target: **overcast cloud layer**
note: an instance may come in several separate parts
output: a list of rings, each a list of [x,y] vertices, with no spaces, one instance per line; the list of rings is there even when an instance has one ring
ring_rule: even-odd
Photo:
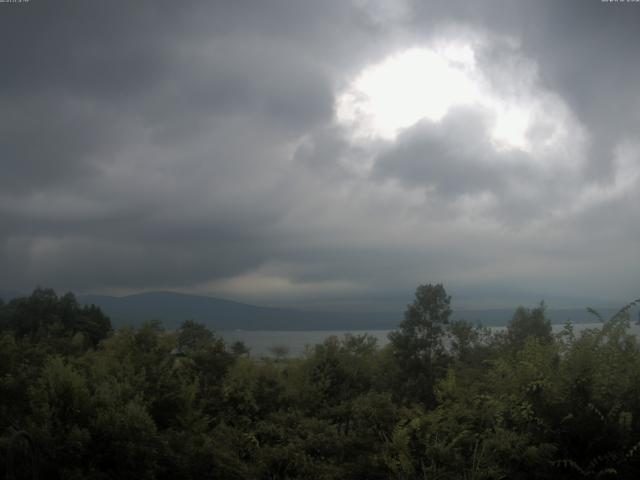
[[[640,292],[640,61],[640,3],[604,3],[599,0],[562,1],[386,2],[376,0],[164,2],[33,1],[19,4],[0,4],[0,169],[0,289],[27,290],[39,284],[66,290],[122,293],[158,289],[171,289],[270,304],[357,302],[381,302],[411,293],[418,283],[443,282],[451,290],[469,292],[529,291],[538,294],[631,300]],[[367,100],[356,88],[364,72],[410,49],[437,48],[460,44],[469,55],[453,65],[482,93],[473,100],[447,105],[437,118],[425,116],[386,135],[372,132]],[[507,143],[496,127],[507,108],[525,108],[529,119],[515,142]],[[438,89],[428,73],[424,89]],[[339,110],[351,107],[346,118]]]

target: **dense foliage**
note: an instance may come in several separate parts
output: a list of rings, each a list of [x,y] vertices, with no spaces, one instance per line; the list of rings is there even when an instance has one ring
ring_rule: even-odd
[[[552,335],[543,304],[533,309],[518,308],[506,331],[496,333],[459,321],[450,321],[450,299],[441,285],[421,285],[400,326],[383,349],[369,336],[330,337],[300,358],[252,358],[242,344],[229,345],[201,324],[187,320],[177,332],[165,331],[158,322],[112,331],[107,317],[96,307],[80,307],[71,293],[58,298],[52,290],[37,289],[31,296],[0,305],[0,463],[8,478],[131,479],[401,479],[633,478],[640,474],[640,346],[629,330],[628,308],[598,328],[576,335],[569,323],[559,335]]]

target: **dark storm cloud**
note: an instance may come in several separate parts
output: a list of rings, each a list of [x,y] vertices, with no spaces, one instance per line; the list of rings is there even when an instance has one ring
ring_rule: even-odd
[[[508,187],[510,175],[517,177],[530,173],[516,158],[525,154],[516,150],[497,152],[490,142],[488,131],[487,120],[480,110],[465,108],[450,111],[440,122],[424,120],[405,132],[391,149],[377,160],[376,169],[378,176],[396,178],[409,185],[435,189],[439,195],[455,197],[466,194],[474,194],[487,191],[503,196]]]
[[[0,53],[5,67],[0,103],[3,112],[2,131],[3,155],[9,165],[3,178],[7,186],[20,187],[23,182],[39,184],[54,177],[73,177],[76,172],[90,170],[105,145],[113,157],[123,142],[139,140],[145,130],[151,129],[161,140],[203,128],[202,123],[211,115],[263,114],[269,122],[278,122],[285,128],[299,130],[331,115],[331,92],[324,73],[296,51],[285,52],[281,45],[260,37],[247,39],[241,29],[232,40],[215,28],[225,10],[205,9],[203,4],[193,4],[189,9],[172,2],[159,3],[140,2],[126,9],[107,7],[96,2],[70,2],[58,4],[46,3],[12,10],[3,19],[3,39]],[[213,36],[208,36],[202,21],[195,20],[198,15],[213,19]]]
[[[639,10],[590,2],[430,2],[334,1],[212,2],[140,1],[120,4],[94,1],[32,2],[0,5],[0,53],[2,77],[0,99],[0,288],[27,289],[38,283],[77,290],[171,288],[211,290],[239,278],[283,279],[312,296],[326,283],[349,284],[367,296],[392,288],[412,288],[417,281],[450,279],[459,283],[517,277],[505,264],[524,269],[537,262],[531,246],[549,241],[549,252],[602,217],[630,203],[615,196],[607,209],[582,211],[549,240],[537,234],[500,240],[504,225],[526,225],[516,219],[542,220],[579,194],[580,170],[568,183],[562,170],[540,171],[529,154],[498,151],[489,143],[486,112],[473,108],[449,112],[442,123],[419,122],[392,141],[353,142],[351,130],[335,120],[335,97],[364,66],[382,60],[387,54],[433,37],[449,24],[517,38],[518,48],[496,41],[477,54],[485,74],[505,92],[512,77],[500,78],[505,63],[525,56],[538,65],[540,84],[568,104],[590,136],[590,175],[615,176],[612,150],[620,139],[634,135],[640,105],[635,87],[640,69],[634,55]],[[459,201],[488,192],[494,197],[477,229],[457,212]]]
[[[612,150],[620,139],[637,135],[637,125],[640,118],[640,99],[636,86],[640,73],[640,65],[637,61],[637,46],[640,41],[640,32],[637,27],[640,17],[640,10],[632,5],[618,5],[601,2],[589,2],[585,4],[574,2],[556,2],[551,14],[545,17],[546,21],[537,32],[531,31],[522,47],[541,59],[541,69],[544,79],[550,87],[560,92],[584,123],[593,135],[593,148],[590,161],[592,176],[606,179],[611,173]]]
[[[573,194],[575,179],[558,181],[562,167],[541,167],[541,162],[562,164],[563,158],[544,159],[534,152],[528,152],[518,149],[502,149],[495,146],[491,139],[491,120],[486,112],[479,108],[453,108],[438,122],[424,120],[404,131],[394,143],[375,160],[374,176],[381,181],[395,179],[410,188],[418,188],[436,196],[444,206],[466,198],[481,198],[483,194],[489,195],[493,203],[486,208],[492,216],[509,225],[521,224],[538,218],[542,218]],[[572,172],[574,176],[579,176],[579,172]]]
[[[75,182],[96,174],[96,156],[108,152],[112,154],[117,150],[120,142],[129,136],[121,116],[110,108],[70,96],[44,95],[37,94],[32,96],[21,96],[0,99],[3,115],[0,119],[0,146],[3,164],[0,186],[5,190],[25,191],[50,186],[55,183]]]
[[[6,5],[0,17],[3,87],[0,93],[0,156],[2,163],[0,206],[2,283],[27,289],[37,282],[68,288],[182,286],[236,274],[255,268],[277,252],[281,235],[272,230],[291,202],[286,191],[287,143],[315,126],[330,121],[333,114],[333,69],[367,47],[367,31],[350,30],[351,24],[366,23],[366,11],[341,2],[327,2],[318,8],[296,2],[240,4],[236,2],[137,2],[126,7],[96,2],[35,2],[26,6]],[[349,40],[350,49],[337,49],[339,42]],[[331,29],[340,29],[340,35],[330,35]]]

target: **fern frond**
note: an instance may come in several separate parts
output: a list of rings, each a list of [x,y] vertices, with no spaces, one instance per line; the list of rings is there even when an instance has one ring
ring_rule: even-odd
[[[602,323],[606,322],[605,321],[601,314],[597,311],[594,309],[590,307],[587,307],[587,312],[594,316]]]
[[[578,465],[574,460],[568,459],[560,459],[551,462],[551,465],[558,468],[562,468],[570,470],[577,472],[582,476],[587,476],[587,472]]]
[[[640,304],[640,298],[637,299],[629,303],[623,307],[616,313],[611,317],[610,321],[611,321],[618,318],[626,313],[632,308],[635,306]]]

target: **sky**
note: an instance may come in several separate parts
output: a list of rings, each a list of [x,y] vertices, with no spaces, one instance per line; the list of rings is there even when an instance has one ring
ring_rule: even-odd
[[[27,291],[39,285],[82,293],[126,294],[157,289],[209,295],[260,304],[314,308],[390,308],[407,300],[420,283],[441,283],[462,302],[492,306],[518,296],[629,301],[640,296],[640,65],[640,2],[455,0],[439,1],[325,0],[321,1],[32,1],[0,5],[0,289]]]

